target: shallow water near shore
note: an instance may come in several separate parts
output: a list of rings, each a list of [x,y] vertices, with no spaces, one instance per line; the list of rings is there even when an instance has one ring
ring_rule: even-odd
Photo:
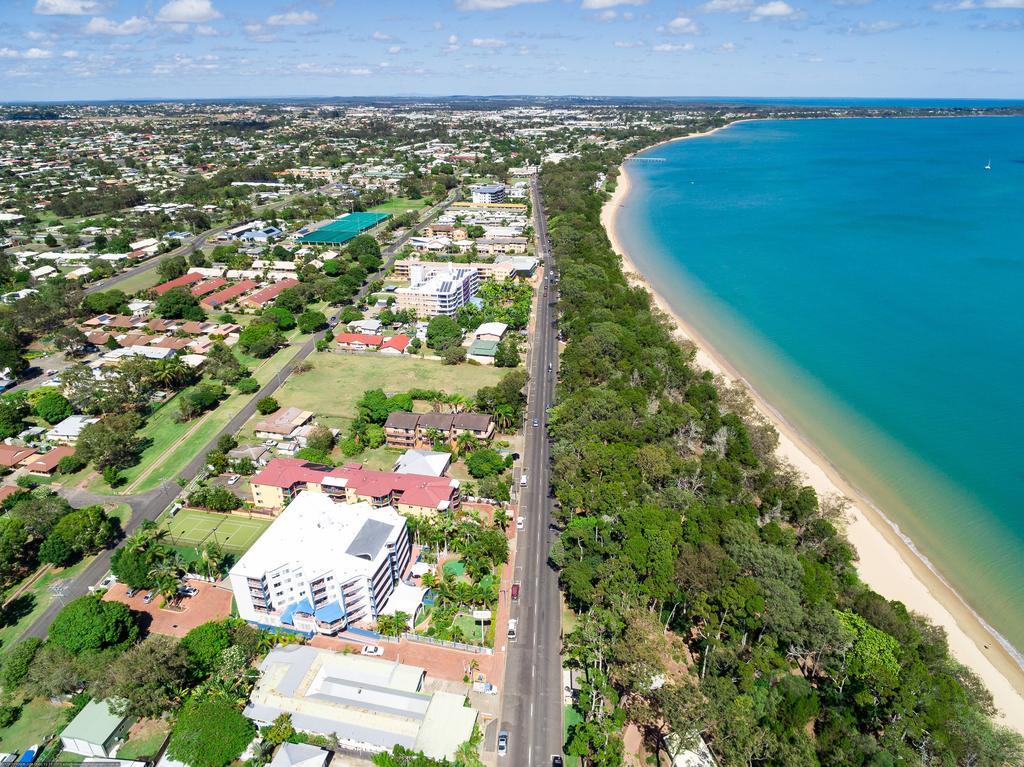
[[[631,191],[617,217],[617,233],[636,264],[682,316],[897,525],[985,620],[1019,649],[1024,647],[1024,454],[1020,435],[1024,406],[1017,390],[1024,370],[1024,214],[1024,118],[833,120],[742,123],[708,136],[658,147],[643,155],[666,161],[630,163]]]

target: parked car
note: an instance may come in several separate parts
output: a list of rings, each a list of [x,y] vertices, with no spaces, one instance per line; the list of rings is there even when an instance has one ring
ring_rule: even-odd
[[[533,427],[539,427],[539,420],[540,419],[534,418],[532,422]]]
[[[503,730],[499,733],[497,743],[497,752],[498,756],[507,756],[509,741],[509,733]]]
[[[524,472],[521,476],[520,481],[520,486],[522,487],[526,487],[528,482],[528,478],[527,473]]]
[[[232,485],[236,484],[239,480],[240,479],[240,475],[233,475],[228,481],[227,485]]]
[[[551,767],[564,767],[563,757],[559,755],[553,755],[551,759]]]
[[[147,592],[143,598],[143,602],[146,604],[150,604],[154,597],[154,592],[150,591],[151,592]]]
[[[511,599],[514,601],[518,601],[520,592],[520,583],[513,583],[511,587]]]
[[[525,525],[525,519],[522,515],[517,518],[516,527],[519,531],[520,530],[524,529]]]
[[[139,589],[132,587],[127,590],[126,596],[129,598],[133,597],[138,593]]]
[[[518,619],[510,619],[508,624],[507,635],[508,639],[513,640],[517,639],[517,635]]]
[[[184,596],[191,597],[196,595],[199,593],[197,588],[185,585],[181,585],[178,589],[178,593]]]
[[[365,645],[361,650],[361,654],[367,656],[379,656],[383,655],[383,648],[379,646],[369,645]]]

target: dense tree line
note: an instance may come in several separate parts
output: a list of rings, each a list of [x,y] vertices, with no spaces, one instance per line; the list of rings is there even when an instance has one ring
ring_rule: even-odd
[[[628,284],[598,218],[606,195],[594,188],[595,177],[653,138],[644,136],[624,142],[616,151],[589,150],[576,159],[543,169],[542,182],[561,287],[560,325],[569,340],[562,357],[558,402],[551,415],[556,513],[562,531],[551,551],[566,599],[579,616],[578,626],[564,637],[567,662],[586,671],[578,706],[585,719],[570,729],[567,750],[593,765],[618,765],[623,757],[621,730],[627,722],[638,726],[652,752],[673,756],[705,739],[721,765],[1019,765],[1022,740],[991,721],[992,699],[977,677],[951,657],[944,632],[900,603],[886,600],[858,580],[855,552],[843,535],[843,502],[820,497],[774,455],[777,434],[752,409],[746,397],[693,365],[693,349],[678,343],[644,290]]]

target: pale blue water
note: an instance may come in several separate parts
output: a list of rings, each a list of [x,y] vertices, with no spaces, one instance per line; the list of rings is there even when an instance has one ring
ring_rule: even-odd
[[[629,164],[632,189],[617,221],[623,243],[639,266],[680,313],[901,528],[977,611],[1019,649],[1024,649],[1024,263],[1024,118],[832,120],[739,123],[713,135],[659,147],[645,154],[667,162]]]

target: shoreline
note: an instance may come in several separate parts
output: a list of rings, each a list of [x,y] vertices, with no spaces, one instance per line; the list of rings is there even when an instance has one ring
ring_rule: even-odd
[[[1018,652],[974,611],[885,513],[841,474],[840,470],[751,385],[730,362],[677,313],[663,295],[653,288],[623,247],[615,226],[617,215],[629,193],[630,185],[626,161],[619,167],[615,191],[602,207],[601,220],[614,251],[620,256],[627,280],[645,286],[658,309],[674,322],[677,336],[696,344],[695,365],[742,385],[750,394],[754,404],[779,432],[778,457],[795,467],[822,498],[833,493],[850,499],[846,529],[847,538],[857,551],[857,572],[865,583],[886,598],[903,602],[909,610],[925,615],[933,623],[945,629],[951,654],[980,677],[993,697],[998,722],[1024,734],[1024,672]],[[641,151],[645,152],[668,143],[707,136],[747,119],[703,132],[663,141]]]

